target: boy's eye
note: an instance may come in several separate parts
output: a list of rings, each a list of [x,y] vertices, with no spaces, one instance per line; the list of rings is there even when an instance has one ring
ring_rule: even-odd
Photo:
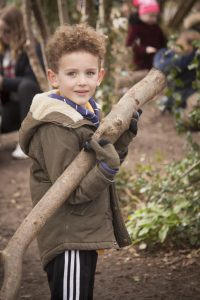
[[[68,72],[67,75],[71,77],[75,77],[76,76],[76,72]]]
[[[96,74],[95,73],[94,71],[88,71],[87,74],[88,76],[92,76]]]

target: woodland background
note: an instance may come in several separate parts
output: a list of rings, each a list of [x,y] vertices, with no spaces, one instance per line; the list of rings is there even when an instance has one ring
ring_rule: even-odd
[[[182,124],[181,120],[170,114],[161,114],[156,100],[143,107],[143,113],[140,121],[138,135],[130,147],[129,154],[117,178],[117,184],[125,219],[133,241],[133,246],[121,251],[109,251],[100,257],[97,270],[95,288],[95,299],[133,299],[137,300],[150,299],[184,299],[199,299],[200,230],[200,131],[192,131]],[[57,1],[49,0],[17,1],[0,1],[0,7],[12,2],[23,10],[29,44],[27,50],[41,86],[44,90],[48,88],[47,80],[38,67],[35,55],[32,50],[33,34],[36,35],[44,48],[47,38],[59,24],[66,23],[72,24],[86,21],[108,36],[107,41],[107,55],[105,61],[107,77],[102,86],[97,92],[97,100],[101,102],[105,115],[119,99],[134,83],[134,73],[131,64],[131,53],[124,46],[127,27],[127,21],[121,11],[122,1],[100,0],[98,6],[96,1],[91,0],[79,1]],[[15,161],[10,159],[10,153],[17,137],[17,133],[0,136],[0,170],[1,174],[0,189],[0,249],[4,248],[9,240],[31,208],[28,180],[30,161]],[[41,268],[36,243],[32,242],[25,257],[23,279],[19,299],[49,299],[49,293],[45,276]],[[192,12],[200,10],[200,2],[195,0],[179,1],[160,0],[161,12],[160,22],[169,39],[171,35],[178,34],[181,29],[185,17]],[[198,106],[191,117],[191,122],[195,121],[200,129],[200,111]],[[199,84],[199,62],[196,62],[197,84]],[[3,275],[0,269],[0,280]]]

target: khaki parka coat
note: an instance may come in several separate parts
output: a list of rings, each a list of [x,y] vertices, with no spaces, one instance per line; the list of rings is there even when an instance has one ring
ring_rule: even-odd
[[[119,207],[117,195],[115,189],[114,178],[101,170],[97,164],[92,169],[84,178],[76,189],[65,202],[46,223],[39,233],[37,238],[42,262],[44,266],[56,256],[66,250],[91,250],[115,248],[126,246],[130,244],[130,238],[125,227]],[[48,95],[55,91],[45,92],[34,97],[30,110],[20,129],[20,144],[24,152],[31,158],[32,162],[30,173],[30,187],[33,206],[37,203],[79,153],[83,147],[84,142],[90,138],[96,129],[92,122],[83,118],[83,116],[66,103],[50,97]]]

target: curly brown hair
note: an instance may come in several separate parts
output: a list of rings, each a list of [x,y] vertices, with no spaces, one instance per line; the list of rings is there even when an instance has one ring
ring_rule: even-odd
[[[91,27],[86,24],[78,24],[70,26],[68,25],[63,25],[57,28],[57,29],[53,35],[49,40],[47,44],[46,51],[47,62],[49,68],[56,72],[58,71],[58,66],[59,60],[62,55],[78,51],[85,51],[90,53],[98,57],[100,62],[100,64],[103,59],[105,54],[105,36],[102,34],[97,32]]]
[[[23,16],[21,12],[18,8],[13,5],[8,5],[2,10],[0,14],[0,18],[8,27],[10,31],[11,42],[10,44],[11,52],[13,57],[16,58],[20,55],[24,48],[26,42],[26,38],[24,25],[23,20]],[[2,52],[3,50],[3,44],[2,46]]]

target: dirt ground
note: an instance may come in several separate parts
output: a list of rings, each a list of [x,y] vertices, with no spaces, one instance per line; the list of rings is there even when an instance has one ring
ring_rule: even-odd
[[[162,250],[154,252],[144,251],[137,252],[135,248],[130,247],[126,249],[118,251],[109,251],[99,257],[95,285],[94,300],[143,300],[147,299],[156,300],[185,300],[187,299],[196,300],[200,299],[200,287],[199,283],[200,275],[200,259],[198,251],[183,250],[176,251]],[[185,147],[185,135],[178,136],[174,128],[174,123],[172,117],[168,115],[161,116],[160,112],[156,109],[154,105],[150,105],[145,107],[140,124],[140,128],[139,133],[134,142],[131,146],[129,155],[125,165],[134,172],[134,167],[136,163],[155,163],[159,168],[173,160],[179,159],[184,155]],[[30,210],[31,206],[28,183],[30,160],[20,161],[10,159],[11,150],[0,151],[0,172],[1,176],[0,185],[0,250],[4,248],[10,238]],[[46,300],[50,298],[45,274],[42,270],[35,240],[30,246],[25,256],[23,268],[23,277],[20,292],[20,296],[16,300],[22,299],[33,300]],[[2,282],[3,271],[1,266],[0,271],[0,282]],[[199,140],[200,134],[197,132],[194,136],[196,140]]]

